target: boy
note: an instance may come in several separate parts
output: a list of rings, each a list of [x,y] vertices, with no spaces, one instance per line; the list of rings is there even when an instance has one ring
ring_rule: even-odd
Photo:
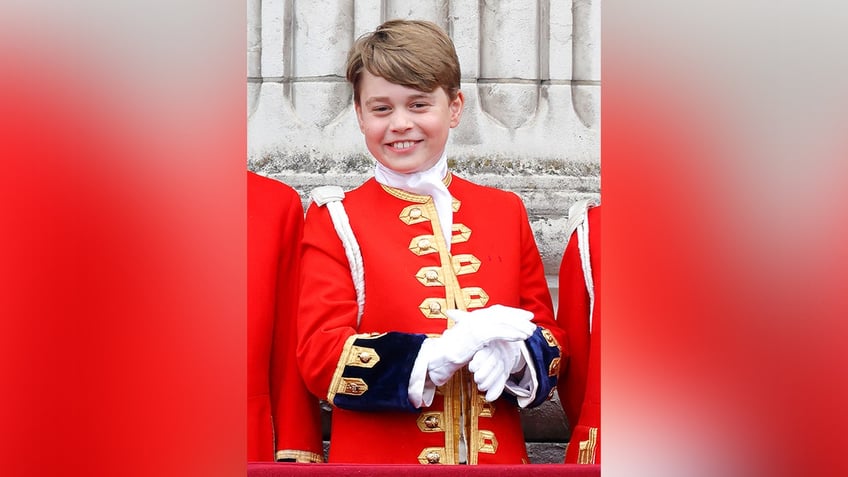
[[[563,337],[553,318],[552,304],[541,261],[522,201],[515,194],[476,185],[448,172],[445,147],[450,129],[459,124],[464,103],[457,56],[449,36],[430,22],[392,20],[356,40],[347,59],[347,79],[353,85],[355,112],[368,149],[376,160],[375,176],[344,196],[343,205],[347,215],[339,221],[323,196],[307,210],[303,244],[298,347],[299,364],[308,388],[334,405],[329,462],[364,463],[481,464],[528,463],[518,409],[542,404],[555,389]]]

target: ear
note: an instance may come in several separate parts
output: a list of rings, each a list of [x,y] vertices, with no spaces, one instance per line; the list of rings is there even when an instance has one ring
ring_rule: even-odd
[[[354,105],[355,110],[358,123],[361,132],[364,133],[364,123],[363,121],[361,105],[360,104],[355,102]]]
[[[453,128],[459,124],[463,110],[464,106],[464,96],[462,92],[458,90],[456,98],[450,101],[449,105],[450,113],[451,113],[450,120],[450,127]]]

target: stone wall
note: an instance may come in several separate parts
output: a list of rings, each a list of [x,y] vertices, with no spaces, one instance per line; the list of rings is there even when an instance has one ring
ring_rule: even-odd
[[[600,0],[248,0],[247,24],[248,44],[248,169],[292,185],[305,200],[313,187],[330,183],[353,189],[372,174],[374,161],[367,152],[352,108],[352,91],[343,77],[346,54],[356,37],[390,18],[413,18],[431,20],[445,28],[455,42],[462,69],[462,89],[467,101],[461,124],[451,132],[447,150],[452,170],[475,182],[514,191],[524,198],[555,302],[556,279],[564,245],[565,214],[570,203],[583,198],[600,199]],[[560,443],[567,438],[562,414],[555,401],[543,409],[527,412],[525,431],[528,440]]]

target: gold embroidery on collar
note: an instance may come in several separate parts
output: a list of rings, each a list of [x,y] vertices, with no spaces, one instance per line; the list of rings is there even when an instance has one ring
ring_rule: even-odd
[[[381,184],[380,184],[383,189],[389,194],[398,198],[409,202],[424,203],[431,200],[431,197],[426,195],[421,195],[408,192],[401,189],[395,188]]]
[[[419,306],[419,310],[423,313],[426,318],[441,319],[447,319],[447,316],[444,312],[447,308],[445,299],[439,298],[426,298]]]
[[[481,261],[471,254],[460,254],[452,257],[453,267],[456,275],[462,275],[477,272],[481,266]]]
[[[381,360],[375,349],[366,347],[352,346],[345,363],[347,366],[351,366],[367,368],[372,368]]]
[[[438,251],[436,241],[432,235],[419,235],[412,239],[409,246],[409,250],[419,256],[431,253],[437,253]]]
[[[469,239],[471,234],[471,230],[463,224],[459,223],[452,225],[452,232],[451,243],[460,243],[465,242]]]

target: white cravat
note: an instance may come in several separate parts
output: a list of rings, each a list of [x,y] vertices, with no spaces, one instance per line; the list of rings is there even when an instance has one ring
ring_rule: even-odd
[[[443,181],[448,172],[446,152],[443,152],[437,163],[428,170],[406,174],[396,172],[377,162],[375,169],[375,178],[378,183],[391,187],[400,189],[414,194],[431,196],[437,211],[440,226],[449,252],[451,247],[452,227],[452,197]]]

